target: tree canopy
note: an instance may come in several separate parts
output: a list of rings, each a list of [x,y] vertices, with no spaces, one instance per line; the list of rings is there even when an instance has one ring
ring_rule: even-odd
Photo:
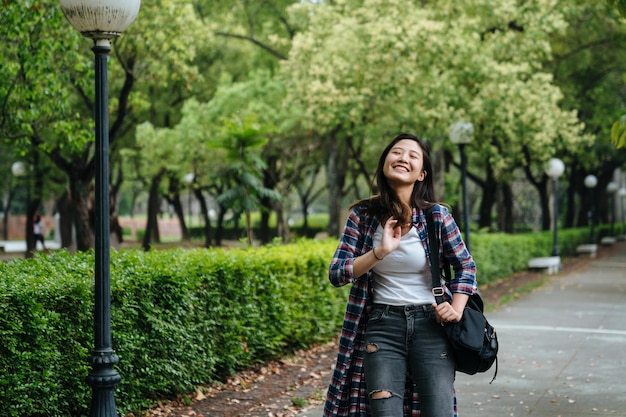
[[[472,197],[480,228],[491,228],[497,196],[509,206],[513,206],[512,184],[521,179],[537,190],[544,211],[542,227],[547,227],[547,179],[542,169],[549,158],[557,156],[566,161],[571,198],[585,190],[578,177],[594,172],[608,181],[624,159],[610,152],[610,138],[625,138],[623,99],[624,1],[601,2],[541,0],[480,0],[417,2],[407,0],[263,1],[238,0],[233,2],[150,0],[142,3],[138,20],[113,44],[109,68],[112,160],[115,192],[145,193],[153,203],[145,245],[158,237],[155,217],[163,201],[172,206],[186,231],[179,194],[189,188],[203,206],[214,204],[222,216],[239,209],[260,209],[265,230],[274,211],[287,240],[291,195],[298,194],[304,207],[320,196],[313,185],[324,177],[330,217],[329,234],[337,234],[342,223],[341,212],[351,198],[361,198],[372,191],[366,189],[377,157],[387,140],[400,131],[410,131],[427,138],[450,176],[458,175],[448,167],[460,165],[448,133],[451,124],[462,119],[474,124],[474,140],[466,147],[469,163],[469,179],[479,194]],[[88,214],[89,186],[93,179],[93,59],[88,42],[68,26],[57,3],[46,1],[8,3],[1,7],[0,50],[4,65],[0,67],[0,135],[15,159],[24,155],[45,160],[71,196],[72,220],[78,232],[78,249],[87,249],[92,243]],[[233,157],[232,139],[244,137],[264,140]],[[237,191],[245,182],[243,195],[262,190],[254,204],[235,204]],[[498,226],[511,231],[515,222],[513,210]],[[208,245],[211,231],[209,216],[204,213]],[[4,185],[5,202],[14,184]],[[186,174],[194,174],[190,185],[184,181]]]

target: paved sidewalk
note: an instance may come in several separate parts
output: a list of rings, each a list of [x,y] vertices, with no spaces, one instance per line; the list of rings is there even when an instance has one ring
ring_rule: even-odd
[[[0,241],[0,247],[4,253],[9,253],[13,254],[18,253],[22,253],[26,252],[26,242],[23,240],[11,240],[9,241]],[[60,244],[53,240],[45,240],[46,248],[48,249],[57,250],[60,248]],[[37,249],[41,250],[43,249],[40,242],[37,242]]]
[[[592,262],[588,268],[565,275],[555,276],[543,287],[487,315],[497,331],[500,344],[498,377],[489,385],[494,370],[472,376],[458,373],[456,385],[460,417],[514,417],[525,416],[550,417],[626,416],[626,243],[620,242],[612,255]],[[300,417],[321,417],[321,406],[302,413]]]
[[[22,259],[26,257],[26,242],[22,240],[11,240],[9,241],[0,241],[0,262],[7,262],[16,259]],[[53,240],[45,240],[47,251],[55,251],[60,248],[60,244]],[[39,241],[37,244],[37,251],[41,251],[44,249]]]

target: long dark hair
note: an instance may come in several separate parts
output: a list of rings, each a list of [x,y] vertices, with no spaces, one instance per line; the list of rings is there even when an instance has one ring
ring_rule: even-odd
[[[365,206],[366,213],[377,217],[382,224],[392,217],[398,219],[399,224],[405,224],[411,222],[412,208],[415,207],[424,209],[430,206],[436,202],[434,187],[432,163],[430,156],[430,148],[425,141],[412,134],[406,133],[401,133],[396,136],[387,146],[380,155],[375,175],[375,183],[378,193],[369,199],[362,200],[356,203],[355,206],[361,204]],[[400,141],[405,139],[414,140],[419,145],[423,153],[423,169],[426,175],[422,181],[416,181],[414,185],[411,197],[411,208],[401,201],[398,196],[385,177],[383,169],[386,158],[391,149]]]

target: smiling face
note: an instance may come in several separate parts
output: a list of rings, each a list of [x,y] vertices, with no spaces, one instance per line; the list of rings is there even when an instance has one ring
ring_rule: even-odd
[[[412,186],[418,181],[423,181],[427,173],[423,169],[423,161],[424,157],[422,148],[415,140],[407,139],[402,139],[391,148],[384,161],[383,172],[390,186],[397,189],[404,186]]]

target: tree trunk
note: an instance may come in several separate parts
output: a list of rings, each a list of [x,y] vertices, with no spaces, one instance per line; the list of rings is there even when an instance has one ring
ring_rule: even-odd
[[[343,188],[345,181],[345,175],[347,168],[347,161],[345,157],[346,153],[341,151],[341,145],[337,136],[338,132],[340,131],[340,127],[338,127],[328,134],[328,147],[327,176],[329,195],[329,218],[328,235],[334,237],[338,237],[341,231],[341,214],[342,206]]]
[[[278,201],[273,204],[276,215],[277,221],[277,234],[280,238],[283,243],[287,243],[291,240],[289,223],[285,217],[284,206],[282,202]]]
[[[191,239],[190,232],[185,220],[185,216],[183,207],[179,195],[175,195],[169,202],[170,202],[173,208],[175,215],[179,219],[179,223],[181,228],[181,241],[190,241]]]
[[[200,206],[200,213],[204,222],[204,248],[211,248],[211,234],[212,230],[211,223],[211,218],[209,215],[209,208],[207,204],[201,189],[198,187],[192,187],[193,193]]]
[[[162,173],[153,178],[151,183],[148,202],[148,215],[145,232],[142,245],[143,249],[146,251],[150,250],[151,243],[160,243],[160,237],[158,227],[158,217],[160,206],[160,195],[159,188],[162,177]]]
[[[304,186],[304,182],[295,188],[300,202],[303,220],[303,224],[301,234],[306,237],[310,237],[309,224],[308,219],[309,209],[314,201],[320,196],[322,189],[315,190],[316,179],[323,166],[317,167],[306,175],[311,180]]]
[[[218,208],[218,216],[216,234],[215,241],[216,239],[216,246],[220,246],[222,245],[224,226],[224,222],[226,213],[226,209],[223,205],[219,205]]]
[[[569,185],[566,191],[567,201],[565,205],[566,214],[563,227],[566,228],[570,228],[575,226],[577,218],[581,218],[579,213],[577,217],[577,213],[584,212],[584,206],[581,205],[582,197],[584,193],[584,176],[582,176],[577,164],[573,164],[572,169],[567,171],[568,173],[568,183]],[[576,204],[576,195],[579,194],[579,204]],[[581,188],[583,192],[581,194]]]
[[[589,224],[592,207],[591,205],[593,197],[593,189],[588,189],[584,187],[584,183],[581,182],[582,187],[579,190],[580,200],[579,198],[580,205],[580,209],[577,216],[576,221],[576,227],[584,227],[589,226]]]
[[[211,247],[212,233],[212,227],[207,204],[201,189],[197,187],[193,187],[193,192],[195,196],[199,203],[201,213],[204,223],[204,230],[205,242],[204,247],[207,248]]]
[[[26,230],[25,229],[26,243],[26,251],[25,256],[28,258],[32,257],[34,252],[36,252],[36,243],[34,233],[34,218],[38,212],[38,208],[41,203],[41,198],[36,195],[31,197],[27,207]]]
[[[54,231],[60,233],[60,244],[62,248],[69,249],[71,248],[73,241],[73,212],[71,198],[67,191],[61,195],[57,201],[57,211],[59,214],[59,231]]]
[[[542,214],[542,231],[549,231],[550,229],[551,220],[550,199],[548,193],[548,186],[547,188],[548,181],[542,181],[538,189]]]
[[[500,216],[500,229],[506,233],[514,233],[514,227],[513,204],[513,193],[510,184],[502,184],[501,188],[502,202],[502,210],[499,210]]]
[[[168,192],[165,198],[166,198],[167,202],[173,207],[174,214],[179,221],[179,225],[181,230],[181,241],[190,241],[191,239],[190,233],[185,217],[184,209],[182,203],[180,196],[180,182],[175,179],[170,177],[168,183]],[[192,210],[189,206],[188,211]],[[192,219],[189,219],[190,224]]]
[[[491,215],[492,213],[492,208],[496,200],[496,196],[498,185],[494,178],[493,173],[490,167],[487,167],[487,177],[482,186],[482,197],[479,212],[479,229],[491,229],[492,223]]]
[[[271,242],[269,222],[272,210],[274,206],[272,199],[267,197],[260,198],[261,214],[259,237],[262,244],[267,244]],[[270,170],[275,170],[278,158],[274,156],[269,156],[266,163],[268,168],[263,170],[263,187],[270,190],[275,190],[276,186],[276,182]]]
[[[86,251],[94,247],[94,240],[93,225],[94,223],[92,201],[93,187],[90,180],[86,180],[77,174],[70,176],[70,193],[72,205],[72,214],[75,231],[76,251]]]
[[[259,238],[261,244],[267,244],[271,242],[270,233],[269,221],[271,213],[269,207],[271,207],[271,201],[264,197],[261,201],[262,208],[261,213],[260,223]]]

